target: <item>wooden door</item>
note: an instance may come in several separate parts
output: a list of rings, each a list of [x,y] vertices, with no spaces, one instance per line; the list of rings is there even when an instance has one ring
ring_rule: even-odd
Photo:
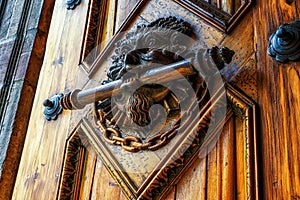
[[[81,110],[65,111],[54,121],[46,121],[43,115],[43,100],[61,91],[65,93],[77,88],[91,88],[99,84],[100,79],[105,77],[105,68],[94,70],[90,66],[120,27],[122,23],[130,14],[138,12],[137,20],[143,23],[171,15],[189,22],[197,32],[198,47],[207,48],[214,46],[225,46],[235,51],[234,60],[221,71],[224,79],[234,87],[229,94],[239,106],[227,120],[220,137],[209,154],[195,159],[176,181],[169,185],[167,193],[163,193],[165,199],[256,199],[260,197],[264,199],[297,199],[300,195],[299,145],[300,117],[298,110],[300,105],[299,77],[299,62],[291,62],[287,64],[280,64],[267,55],[268,39],[280,24],[290,22],[299,18],[300,3],[296,1],[289,5],[285,0],[256,1],[245,13],[235,25],[223,28],[215,20],[207,21],[208,17],[197,15],[197,12],[181,1],[162,0],[143,1],[147,8],[132,10],[139,1],[111,0],[84,0],[72,10],[67,10],[63,1],[56,1],[50,28],[45,56],[29,124],[26,139],[12,198],[17,199],[126,199],[130,194],[126,189],[118,187],[123,183],[116,178],[96,149],[88,146],[80,136],[80,132],[88,132],[92,120],[90,116],[92,106],[88,106]],[[225,4],[220,1],[207,1],[230,14],[240,5],[242,1],[229,1]],[[102,45],[92,53],[91,52],[98,44]],[[226,28],[229,32],[225,33]]]

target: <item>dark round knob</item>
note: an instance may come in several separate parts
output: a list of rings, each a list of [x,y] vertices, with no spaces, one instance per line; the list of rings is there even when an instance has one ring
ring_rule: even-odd
[[[46,120],[50,121],[51,120],[55,120],[60,113],[62,113],[62,108],[59,102],[63,95],[61,94],[57,94],[48,99],[46,99],[43,101],[43,105],[45,106],[44,110],[43,114],[44,113]]]
[[[54,105],[52,101],[48,99],[45,99],[43,103],[44,106],[47,107],[53,107]]]
[[[285,63],[285,62],[292,61],[296,61],[300,59],[300,20],[294,22],[289,24],[285,24],[281,25],[277,31],[271,35],[269,39],[268,54],[272,57],[274,57],[277,61]]]
[[[284,27],[280,27],[276,32],[277,37],[280,38],[285,41],[289,41],[293,39],[293,35],[287,31]]]

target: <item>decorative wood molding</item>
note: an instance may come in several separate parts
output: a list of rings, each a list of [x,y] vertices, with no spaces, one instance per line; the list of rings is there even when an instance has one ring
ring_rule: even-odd
[[[132,26],[133,22],[137,20],[138,16],[149,3],[151,1],[145,0],[139,0],[137,4],[117,31],[114,36],[103,50],[94,61],[88,68],[88,75],[91,79],[99,67],[100,68],[102,64],[109,56],[115,43],[123,37],[124,32],[128,31],[128,29]],[[231,31],[234,26],[241,17],[249,7],[253,5],[253,0],[249,0],[243,1],[240,8],[236,12],[228,21],[226,24],[214,22],[214,20],[209,21],[209,17],[207,16],[207,11],[203,12],[199,11],[199,7],[190,5],[189,1],[177,0],[173,0],[173,1],[194,13],[223,31],[227,32]],[[201,13],[202,13],[206,13],[203,17]]]
[[[177,182],[179,176],[191,163],[191,159],[197,157],[202,142],[210,120],[209,116],[203,118],[202,122],[199,125],[199,131],[191,131],[191,127],[187,127],[186,131],[181,136],[179,140],[170,152],[162,158],[161,162],[159,162],[149,177],[147,177],[143,184],[139,187],[135,184],[130,175],[123,167],[124,163],[119,163],[111,147],[106,144],[105,140],[101,135],[98,130],[93,127],[88,127],[85,132],[86,136],[110,173],[121,188],[128,199],[161,199],[176,180]]]
[[[93,119],[91,113],[79,123],[76,130],[67,141],[66,155],[59,194],[59,199],[76,199],[77,190],[80,186],[81,181],[80,177],[85,164],[83,161],[85,149],[82,144],[91,145],[109,172],[121,188],[128,199],[162,199],[188,168],[198,156],[207,150],[200,147],[205,146],[214,145],[214,133],[207,137],[205,137],[207,129],[207,124],[211,123],[211,117],[203,117],[199,124],[198,131],[192,131],[187,126],[185,133],[174,143],[172,148],[165,152],[150,174],[145,176],[145,180],[138,187],[130,173],[124,169],[124,165],[128,160],[125,158],[128,153],[124,154],[121,149],[117,149],[106,143],[104,138],[95,125],[92,124]],[[227,84],[227,102],[228,108],[227,115],[225,122],[231,118],[239,118],[242,124],[241,131],[237,134],[243,134],[243,140],[238,144],[240,153],[240,164],[244,166],[243,174],[238,175],[243,178],[238,181],[239,187],[244,188],[243,193],[250,199],[259,199],[259,191],[256,144],[256,106],[254,102],[243,94],[231,86]],[[214,131],[220,131],[223,127],[218,125]],[[150,152],[143,152],[143,155],[147,157]],[[122,157],[123,162],[119,160],[118,155]],[[211,110],[214,106],[209,106]],[[213,105],[218,107],[218,104]]]
[[[270,36],[269,41],[268,54],[272,57],[276,59],[277,61],[285,63],[285,62],[292,61],[298,61],[300,58],[300,20],[297,20],[292,23],[288,24],[284,24],[279,27],[277,31]]]
[[[105,48],[103,52],[100,53],[100,47],[97,46],[101,43],[102,32],[103,28],[106,14],[107,0],[90,0],[91,3],[88,20],[87,21],[87,34],[85,34],[84,45],[83,43],[82,61],[81,65],[85,71],[89,74],[89,78],[93,75],[94,67],[99,67],[103,57],[105,60],[106,56],[107,48]],[[137,17],[137,13],[142,10],[144,6],[148,4],[148,1],[144,0],[140,0],[132,11],[119,30],[114,38],[110,43],[113,43],[121,32],[126,30],[130,25],[130,21]],[[210,12],[220,14],[213,14],[221,17],[222,15],[226,14],[225,10],[220,7],[221,3],[216,4],[207,2],[202,0],[198,1],[193,0],[195,5],[196,3],[200,7],[208,7]],[[236,5],[232,7],[237,11],[232,18],[231,21],[236,21],[237,16],[238,16],[254,2],[251,0],[240,2],[237,0],[230,3]],[[198,11],[192,6],[187,6],[189,1],[177,0],[173,0],[176,2],[186,8],[199,15]],[[231,4],[227,2],[226,6],[229,7],[227,4]],[[237,7],[240,5],[239,9]],[[97,56],[100,54],[102,56]]]
[[[239,181],[245,193],[249,199],[258,197],[255,136],[255,104],[249,99],[229,85],[225,87],[214,85],[218,90],[208,95],[194,95],[199,98],[191,104],[189,108],[199,107],[199,111],[196,116],[191,116],[187,108],[186,112],[187,120],[182,125],[180,134],[168,135],[170,141],[159,141],[165,144],[151,151],[142,145],[149,143],[141,143],[132,136],[131,132],[119,133],[116,127],[116,120],[110,117],[113,109],[107,99],[118,95],[119,88],[125,88],[122,84],[130,87],[134,86],[134,77],[128,77],[123,74],[128,68],[136,66],[151,67],[155,62],[149,64],[152,58],[158,59],[158,64],[165,64],[166,68],[183,67],[187,69],[191,66],[201,65],[205,71],[213,68],[215,62],[220,70],[231,58],[234,53],[225,48],[214,48],[209,51],[197,50],[196,52],[188,50],[184,53],[150,46],[143,48],[128,48],[126,52],[122,47],[123,41],[126,47],[130,46],[130,39],[135,44],[144,37],[135,38],[135,35],[119,35],[123,31],[129,30],[138,17],[140,12],[149,1],[140,1],[112,40],[92,65],[89,76],[91,77],[101,69],[103,61],[116,53],[114,61],[120,65],[113,65],[107,70],[108,78],[101,86],[87,91],[76,90],[65,96],[61,101],[65,108],[74,109],[83,107],[88,103],[96,102],[94,107],[95,117],[88,116],[82,121],[80,126],[84,136],[128,199],[162,199],[168,191],[180,178],[186,170],[199,155],[206,155],[215,145],[224,124],[232,117],[238,117],[242,120],[244,140],[239,145],[242,149],[239,159],[244,167],[241,173],[243,178]],[[159,80],[166,78],[170,81],[173,76],[166,72],[164,68],[150,69],[144,74],[137,74],[140,81],[148,80],[163,75]],[[143,28],[147,31],[152,30],[156,26],[155,22],[142,26],[136,26],[143,35],[147,35]],[[216,118],[224,107],[224,118]],[[205,91],[205,85],[193,84],[202,87],[201,91]],[[184,59],[180,59],[180,55],[190,55]],[[184,77],[193,77],[193,73],[184,75]],[[157,19],[163,23],[169,19]],[[113,95],[112,88],[118,91]],[[167,41],[173,37],[165,37]],[[211,83],[209,77],[205,81]],[[228,113],[225,112],[228,104]],[[172,128],[173,123],[167,126]],[[150,138],[146,134],[146,140]],[[160,134],[158,139],[162,139]],[[138,152],[133,148],[138,148]],[[199,103],[200,98],[203,102]],[[228,99],[229,105],[225,100]],[[124,59],[122,64],[122,55]]]
[[[86,150],[84,146],[83,145],[81,135],[80,137],[80,132],[82,123],[80,123],[80,124],[74,133],[67,139],[66,146],[65,154],[64,165],[61,178],[61,182],[58,195],[58,199],[62,200],[63,199],[74,199],[74,200],[79,198],[79,193],[81,181],[81,176],[84,165],[85,152]]]
[[[199,0],[175,0],[179,3],[208,22],[214,26],[227,33],[231,31],[237,23],[247,10],[253,3],[253,0],[246,0],[240,1],[242,0],[224,1],[216,1],[218,2],[213,1]]]
[[[101,50],[101,46],[102,38],[104,27],[106,14],[108,2],[107,0],[92,0],[91,5],[89,11],[89,16],[87,20],[87,24],[85,37],[83,47],[83,51],[81,57],[81,61],[82,61],[81,65],[86,72],[89,73],[91,69],[89,68],[100,53]]]
[[[243,120],[243,133],[245,137],[243,150],[245,155],[244,163],[245,169],[244,173],[245,177],[245,182],[243,183],[246,188],[247,199],[260,199],[260,189],[259,185],[260,185],[258,176],[259,172],[258,167],[257,136],[257,107],[255,103],[248,97],[233,87],[229,85],[227,87],[228,109],[229,111],[232,110],[235,116]]]

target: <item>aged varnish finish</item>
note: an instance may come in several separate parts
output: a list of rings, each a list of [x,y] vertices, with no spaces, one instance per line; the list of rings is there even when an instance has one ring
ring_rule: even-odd
[[[169,182],[168,193],[164,193],[164,199],[260,199],[297,199],[300,195],[300,141],[299,137],[300,129],[300,87],[299,62],[279,63],[268,55],[269,38],[281,24],[290,23],[300,18],[300,2],[279,0],[256,1],[242,16],[228,34],[207,22],[192,10],[175,0],[130,1],[84,0],[73,10],[68,10],[63,2],[56,1],[51,22],[43,64],[27,131],[26,138],[12,198],[17,199],[62,199],[71,197],[78,199],[125,199],[129,196],[124,191],[124,183],[117,179],[109,168],[106,158],[100,158],[110,154],[99,154],[85,133],[93,132],[93,106],[87,106],[81,110],[65,111],[54,121],[46,121],[43,115],[43,101],[51,96],[60,92],[67,93],[76,88],[87,89],[97,87],[106,77],[107,68],[111,62],[110,57],[97,57],[116,32],[132,28],[141,23],[146,24],[156,19],[172,16],[185,20],[194,27],[196,44],[195,49],[209,49],[215,46],[226,46],[235,52],[231,63],[220,70],[225,81],[229,83],[227,87],[228,105],[228,116],[219,138],[210,149],[208,154],[200,151],[176,182]],[[140,169],[146,175],[150,175],[155,163],[161,159],[160,154],[154,154],[139,160],[135,159],[135,163],[125,160],[126,176],[131,177],[134,185],[142,185],[140,175],[129,169]],[[237,7],[240,1],[208,1],[220,7],[231,9]],[[132,154],[128,153],[114,155],[120,160]],[[131,25],[121,24],[126,18],[130,19]],[[102,68],[93,64],[100,60]],[[230,7],[230,2],[235,2],[236,6]],[[137,2],[143,7],[134,7]]]

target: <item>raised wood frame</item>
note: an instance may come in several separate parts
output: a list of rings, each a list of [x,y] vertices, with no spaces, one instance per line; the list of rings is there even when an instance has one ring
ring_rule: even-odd
[[[177,2],[194,13],[202,18],[214,26],[223,31],[227,33],[233,30],[234,27],[242,16],[243,16],[247,9],[253,4],[253,0],[245,0],[241,1],[243,2],[241,6],[237,9],[237,11],[232,14],[229,14],[208,3],[207,1],[201,0],[176,0],[176,2]]]
[[[65,155],[63,169],[60,183],[60,187],[57,195],[58,199],[78,199],[79,197],[82,172],[84,165],[85,156],[86,152],[86,148],[84,147],[80,133],[82,133],[82,129],[83,123],[80,123],[80,124],[67,140],[66,143]]]
[[[85,117],[79,124],[75,131],[67,142],[67,146],[65,154],[64,168],[62,174],[61,184],[58,195],[59,199],[68,191],[72,194],[71,199],[75,199],[78,192],[76,188],[80,188],[81,181],[80,179],[84,165],[83,155],[85,150],[82,145],[77,145],[78,149],[76,156],[79,158],[78,162],[70,163],[70,156],[75,155],[70,150],[69,146],[75,141],[79,134],[84,136],[79,139],[84,138],[93,148],[109,172],[128,199],[162,199],[172,187],[180,178],[198,156],[205,151],[201,146],[212,146],[215,144],[213,140],[214,136],[207,138],[203,142],[201,137],[197,136],[194,131],[187,131],[186,135],[180,137],[176,144],[165,156],[140,187],[136,187],[128,175],[119,164],[110,150],[104,142],[102,136],[97,128],[92,124],[93,119],[89,117]],[[242,184],[248,198],[258,199],[257,167],[256,146],[256,112],[255,105],[251,100],[231,86],[227,86],[228,107],[227,120],[232,117],[240,117],[243,121],[243,133],[245,136],[245,142],[239,146],[243,146],[244,158],[243,163],[246,167],[243,173],[244,179],[238,184]],[[101,64],[110,54],[115,42],[123,36],[120,33],[127,30],[131,27],[132,23],[148,2],[145,0],[140,0],[117,32],[116,34],[92,65],[88,67],[86,71],[91,79],[101,66]],[[201,112],[205,115],[214,105],[208,104]],[[208,116],[204,116],[199,124],[207,124],[207,120]],[[73,168],[73,176],[68,175]],[[218,126],[217,129],[221,130],[223,126]],[[177,0],[173,1],[177,3],[183,3]],[[193,8],[187,8],[194,13]],[[81,141],[80,144],[86,143]]]
[[[175,184],[180,180],[180,178],[193,162],[195,159],[199,159],[199,154],[201,155],[206,149],[200,147],[204,146],[208,147],[215,144],[212,140],[214,133],[211,137],[205,138],[204,144],[201,140],[204,138],[194,134],[201,134],[190,130],[185,134],[181,135],[178,141],[155,168],[150,175],[139,188],[135,187],[130,178],[117,161],[111,151],[105,143],[101,135],[92,123],[92,118],[88,116],[81,121],[73,133],[67,141],[65,156],[64,166],[59,194],[59,199],[63,199],[67,196],[71,199],[76,199],[76,195],[81,182],[80,178],[84,167],[84,155],[85,149],[83,145],[89,143],[97,153],[104,165],[120,187],[125,195],[129,199],[162,199],[172,187]],[[228,84],[226,87],[228,113],[227,111],[226,121],[232,117],[236,117],[242,119],[244,139],[243,143],[238,145],[243,147],[242,151],[244,159],[242,163],[244,167],[243,175],[243,182],[239,182],[245,190],[244,192],[249,199],[259,199],[257,159],[256,134],[256,106],[254,102],[243,94]],[[207,117],[202,117],[199,123],[202,126],[207,123]],[[216,132],[222,129],[222,126],[217,126],[214,131]],[[216,104],[204,109],[209,110],[213,108]],[[76,156],[76,162],[73,161]]]
[[[85,39],[84,37],[83,44],[83,49],[81,55],[81,65],[84,70],[88,73],[90,72],[90,67],[89,67],[92,63],[92,61],[96,59],[100,53],[101,51],[100,47],[97,45],[100,45],[102,39],[106,16],[107,12],[108,0],[90,0],[90,6],[87,17],[86,30]]]
[[[191,1],[183,0],[172,0],[182,6],[196,15],[200,17],[209,23],[215,26],[221,30],[225,32],[231,31],[241,17],[249,7],[253,4],[253,0],[245,0],[244,3],[236,13],[230,17],[226,18],[226,20],[221,20],[211,16],[205,11],[198,6],[189,2]],[[91,65],[85,66],[87,74],[91,79],[93,76],[100,67],[104,60],[108,57],[110,52],[116,41],[118,41],[123,35],[121,33],[127,31],[143,9],[145,5],[150,2],[147,0],[139,0],[126,19],[122,24],[114,36],[103,50]],[[84,64],[87,65],[87,63]]]

